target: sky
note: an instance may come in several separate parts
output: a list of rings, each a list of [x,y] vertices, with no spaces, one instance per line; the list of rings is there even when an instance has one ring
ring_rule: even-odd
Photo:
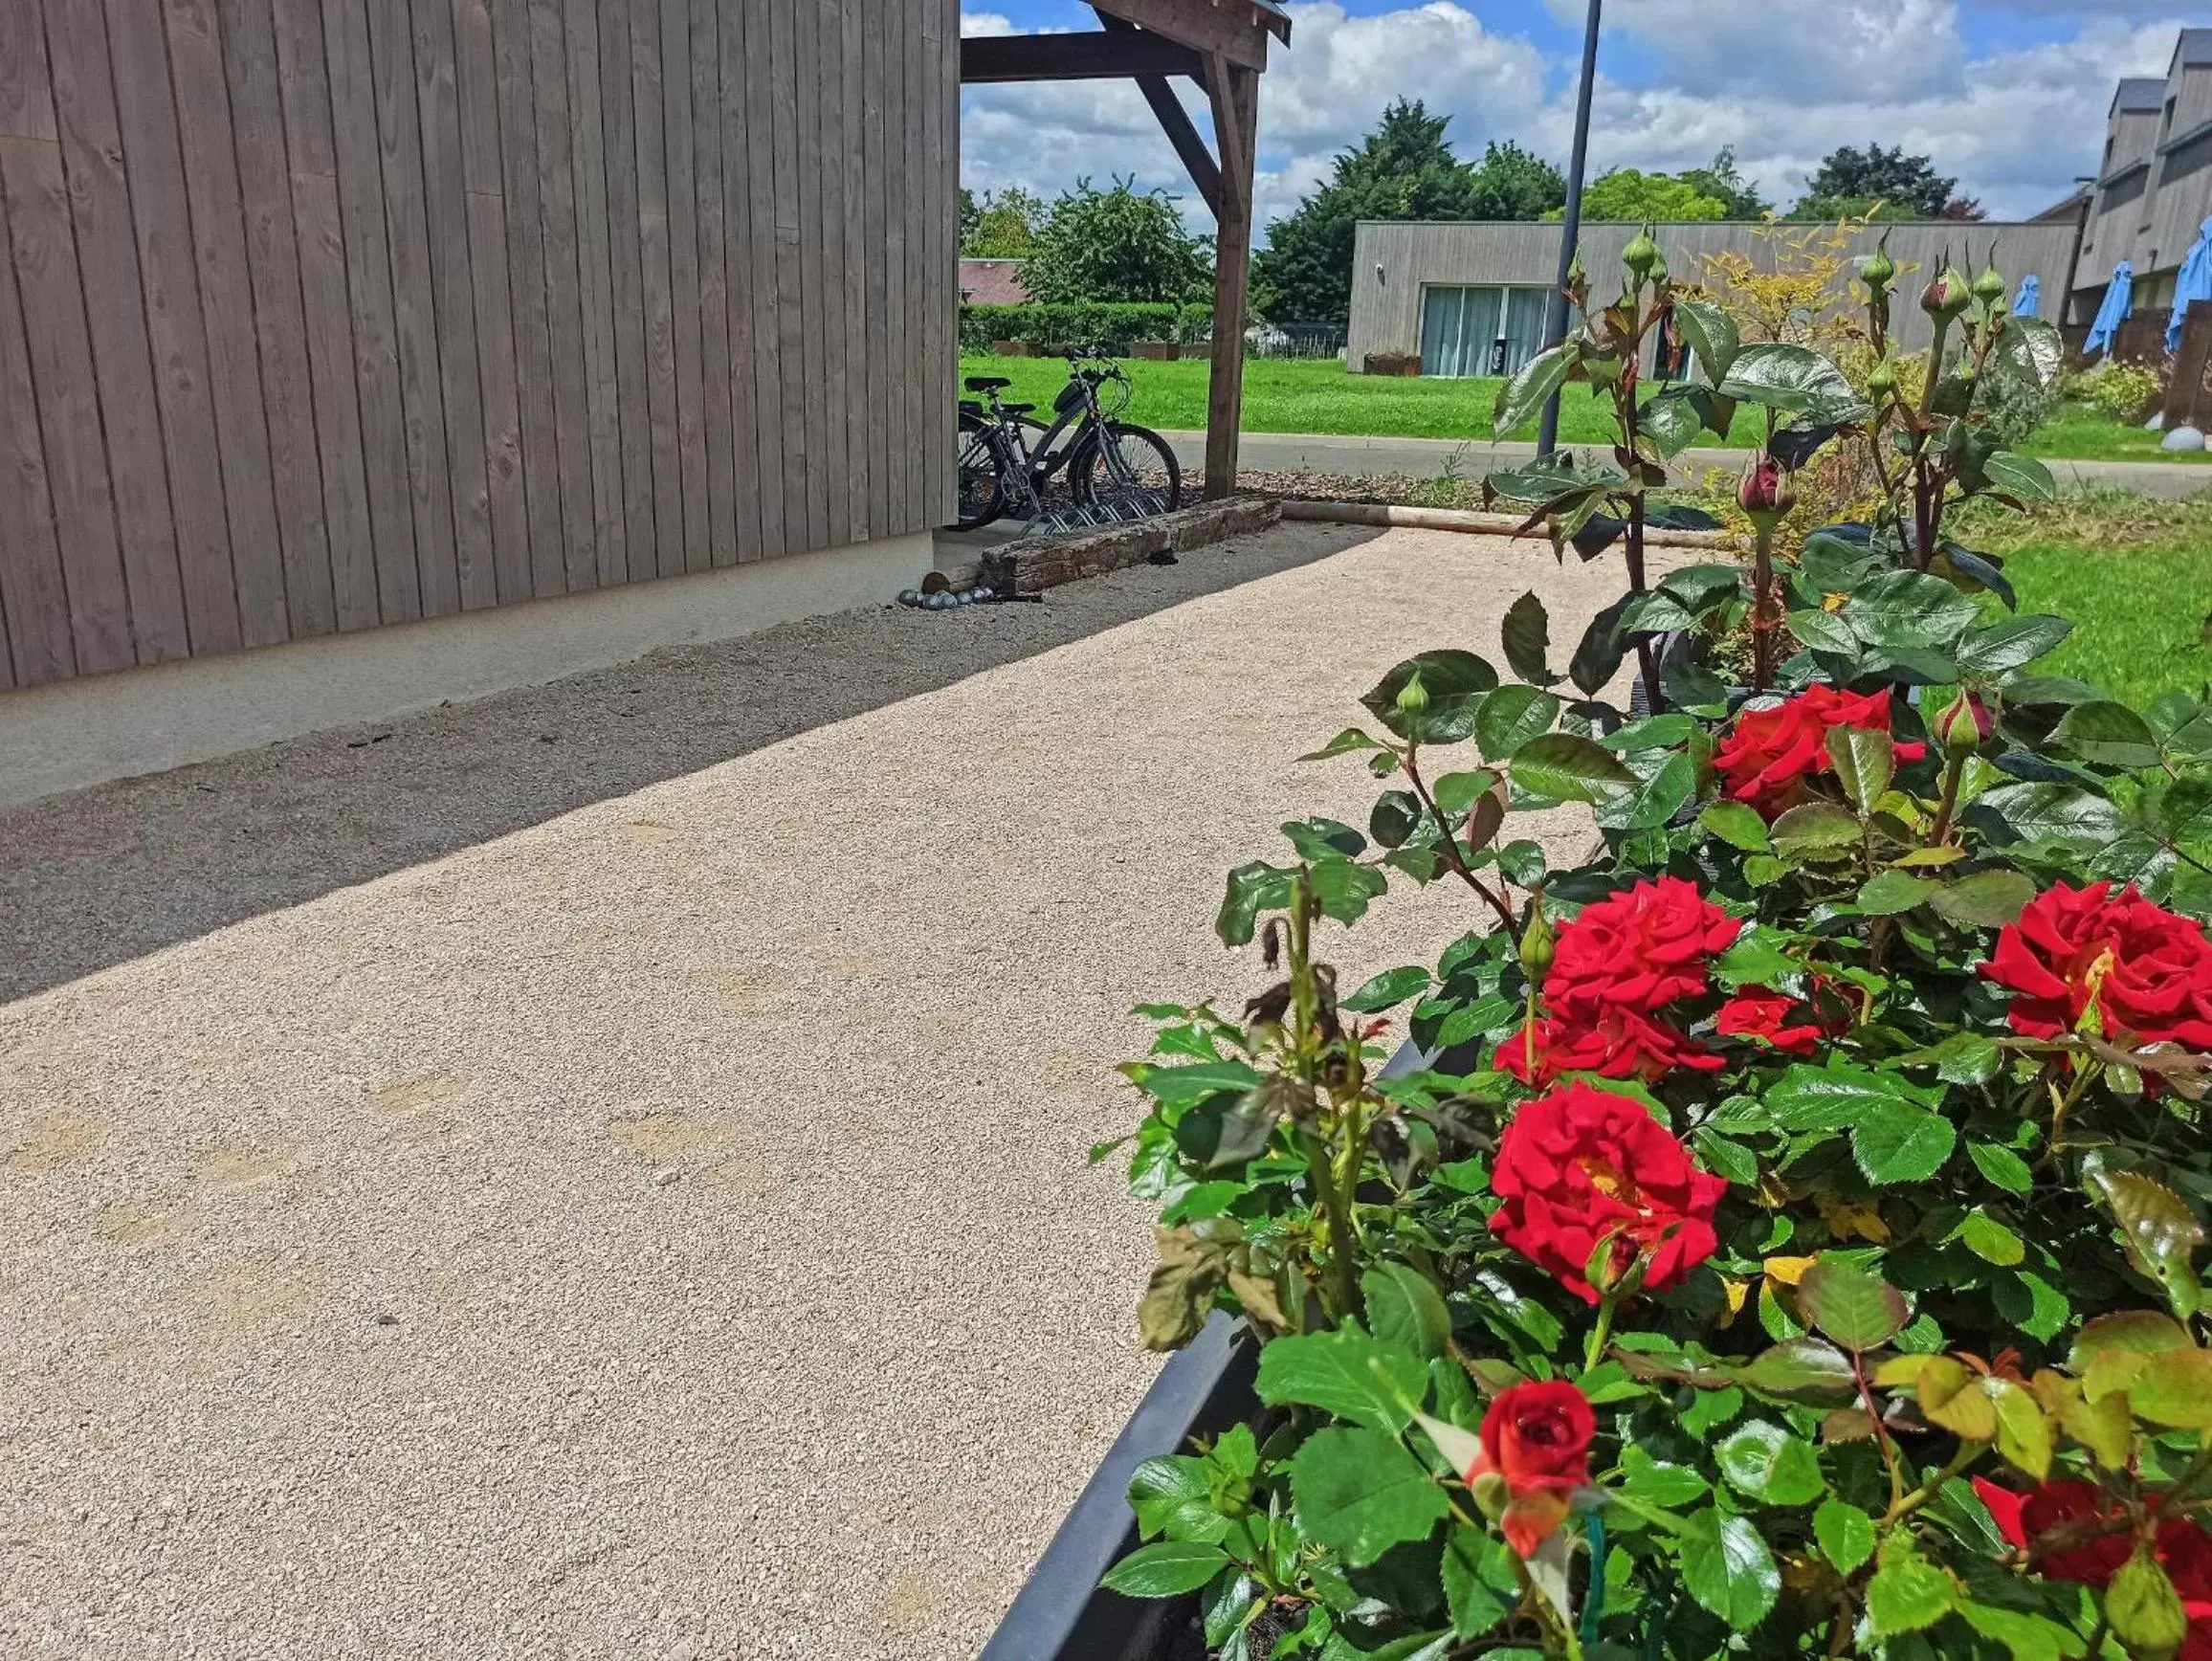
[[[1878,142],[1927,154],[1994,218],[2025,217],[2062,199],[2097,164],[2113,87],[2122,75],[2163,75],[2181,22],[2212,23],[2212,0],[1606,0],[1591,146],[1592,173],[1622,165],[1668,170],[1705,164],[1724,145],[1778,205],[1793,200],[1821,157],[1838,145]],[[1515,141],[1565,165],[1585,0],[1307,0],[1288,6],[1294,24],[1290,48],[1274,47],[1262,83],[1257,193],[1261,222],[1291,209],[1399,95],[1452,117],[1449,134],[1462,155],[1480,155],[1485,140]],[[978,190],[1018,184],[1049,199],[1086,174],[1101,185],[1123,175],[1180,195],[1192,229],[1210,229],[1205,210],[1133,84],[1096,81],[965,88],[962,100],[962,183]],[[1095,15],[1073,0],[965,0],[963,34],[1096,28]],[[1196,87],[1179,80],[1186,105],[1210,132]]]

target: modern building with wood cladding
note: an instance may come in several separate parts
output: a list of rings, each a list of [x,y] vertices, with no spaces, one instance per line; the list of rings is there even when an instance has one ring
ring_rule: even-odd
[[[2164,78],[2128,78],[2119,81],[2112,101],[2097,177],[2088,188],[2080,255],[2065,321],[2086,325],[2095,317],[2118,262],[2132,264],[2134,315],[2162,319],[2172,306],[2176,275],[2212,210],[2212,29],[2182,29]]]
[[[0,0],[0,802],[348,720],[368,719],[811,613],[881,601],[925,572],[954,500],[958,127],[962,59],[957,0]],[[1107,71],[1255,77],[1280,15],[1249,0],[1111,0],[1109,23],[1154,55]]]

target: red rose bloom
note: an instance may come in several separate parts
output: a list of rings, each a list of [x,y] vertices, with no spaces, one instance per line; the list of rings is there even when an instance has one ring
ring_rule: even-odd
[[[1713,1217],[1727,1182],[1697,1167],[1681,1142],[1634,1101],[1577,1082],[1520,1105],[1503,1133],[1490,1185],[1502,1203],[1489,1224],[1505,1243],[1552,1273],[1564,1288],[1595,1306],[1601,1298],[1584,1273],[1601,1237],[1612,1236],[1612,1269],[1623,1273],[1640,1254],[1649,1257],[1644,1284],[1657,1292],[1672,1287],[1717,1249]]]
[[[1713,763],[1727,784],[1729,795],[1749,804],[1769,819],[1797,800],[1804,778],[1833,770],[1825,746],[1827,730],[1838,726],[1885,731],[1891,730],[1891,704],[1888,693],[1855,695],[1821,683],[1773,707],[1744,711],[1716,749]],[[1927,753],[1924,742],[1899,742],[1894,749],[1900,762],[1917,761]]]
[[[1716,1014],[1715,1030],[1724,1036],[1763,1038],[1781,1052],[1801,1055],[1812,1053],[1825,1030],[1814,1010],[1785,994],[1762,988],[1752,988],[1725,1002]]]
[[[1533,1087],[1544,1087],[1567,1073],[1585,1072],[1603,1076],[1654,1083],[1678,1067],[1709,1072],[1724,1065],[1723,1058],[1664,1023],[1630,1009],[1605,1008],[1589,1017],[1537,1019],[1534,1031],[1535,1068],[1529,1066],[1529,1034],[1527,1027],[1499,1043],[1494,1059],[1496,1067]]]
[[[2128,1560],[2134,1546],[2125,1526],[2125,1513],[2105,1506],[2096,1485],[2083,1481],[2046,1482],[2023,1495],[1980,1477],[1974,1477],[1973,1487],[1992,1515],[2007,1543],[2034,1552],[2034,1543],[2050,1532],[2103,1517],[2113,1524],[2114,1532],[2090,1537],[2046,1555],[2034,1556],[2034,1566],[2047,1578],[2103,1588]]]
[[[1569,1495],[1589,1484],[1588,1451],[1596,1428],[1594,1411],[1581,1389],[1570,1382],[1555,1381],[1520,1384],[1502,1391],[1489,1407],[1480,1429],[1481,1450],[1466,1477],[1471,1486],[1485,1475],[1501,1479],[1509,1495],[1500,1525],[1510,1544],[1523,1559],[1532,1556],[1567,1515]]]
[[[2017,922],[2002,929],[1991,962],[1979,965],[1981,976],[2015,992],[2007,1014],[2016,1032],[2046,1039],[2076,1030],[2093,1002],[2098,1011],[2098,1035],[2145,1043],[2173,1042],[2194,1051],[2212,1051],[2212,943],[2198,924],[2148,901],[2131,885],[2112,896],[2109,880],[2081,889],[2059,883],[2028,904]]]
[[[1733,944],[1743,923],[1705,898],[1692,882],[1677,877],[1662,877],[1587,906],[1559,931],[1555,959],[1543,984],[1546,1001],[1556,1013],[1587,1012],[1603,1007],[1651,1012],[1679,998],[1695,995],[1707,989],[1708,960]]]

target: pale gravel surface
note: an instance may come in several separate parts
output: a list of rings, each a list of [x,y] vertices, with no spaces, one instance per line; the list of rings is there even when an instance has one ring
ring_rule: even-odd
[[[972,1655],[1156,1367],[1134,1344],[1132,1306],[1150,1251],[1144,1216],[1080,1151],[1135,1111],[1108,1069],[1137,1042],[1136,999],[1252,990],[1260,970],[1209,942],[1221,875],[1294,810],[1360,814],[1373,789],[1357,764],[1293,761],[1358,714],[1352,700],[1396,655],[1441,643],[1493,650],[1502,607],[1534,585],[1570,641],[1616,581],[1610,565],[1559,571],[1546,547],[1445,534],[1292,527],[1061,592],[1046,609],[858,614],[423,718],[364,751],[319,740],[0,816],[0,852],[15,882],[17,974],[44,989],[0,1012],[0,1655],[17,1658],[829,1656],[922,1661]],[[1473,913],[1439,892],[1389,902],[1344,961],[1346,979],[1427,954]],[[662,713],[620,720],[605,707],[620,687]]]

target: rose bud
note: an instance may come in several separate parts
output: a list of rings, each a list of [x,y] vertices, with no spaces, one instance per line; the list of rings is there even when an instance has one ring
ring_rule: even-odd
[[[1923,311],[1934,317],[1948,321],[1960,315],[1973,301],[1971,283],[1956,267],[1947,265],[1941,274],[1924,289],[1920,302]]]
[[[1894,366],[1887,358],[1874,366],[1868,379],[1868,391],[1876,402],[1896,392],[1898,383]]]
[[[1757,522],[1770,524],[1790,512],[1797,504],[1787,474],[1769,454],[1755,454],[1753,465],[1740,481],[1737,498],[1739,507]]]
[[[1896,267],[1888,251],[1888,233],[1885,233],[1874,254],[1860,260],[1856,271],[1860,280],[1877,294],[1887,289],[1896,276]]]
[[[1960,688],[1952,698],[1931,720],[1928,729],[1948,753],[1969,753],[1988,742],[1993,730],[1991,715],[1980,697]]]
[[[1541,986],[1555,960],[1557,943],[1556,934],[1539,902],[1532,901],[1527,921],[1519,942],[1519,961],[1531,986]]]
[[[1623,262],[1640,282],[1644,280],[1663,256],[1647,224],[1624,249],[1622,256]]]
[[[1990,264],[1976,277],[1972,286],[1972,292],[1975,298],[1987,305],[1993,305],[2004,298],[2006,291],[2005,283],[2001,274]]]
[[[1655,289],[1669,281],[1670,272],[1663,252],[1652,263],[1648,279]]]
[[[1407,681],[1397,696],[1395,702],[1399,711],[1409,715],[1422,713],[1429,707],[1429,697],[1419,675],[1415,674]]]
[[[1591,1404],[1577,1385],[1564,1380],[1522,1384],[1502,1391],[1488,1407],[1480,1430],[1480,1449],[1464,1476],[1485,1515],[1494,1515],[1511,1548],[1523,1559],[1533,1556],[1569,1516],[1574,1496],[1590,1484],[1589,1454],[1597,1425]]]

